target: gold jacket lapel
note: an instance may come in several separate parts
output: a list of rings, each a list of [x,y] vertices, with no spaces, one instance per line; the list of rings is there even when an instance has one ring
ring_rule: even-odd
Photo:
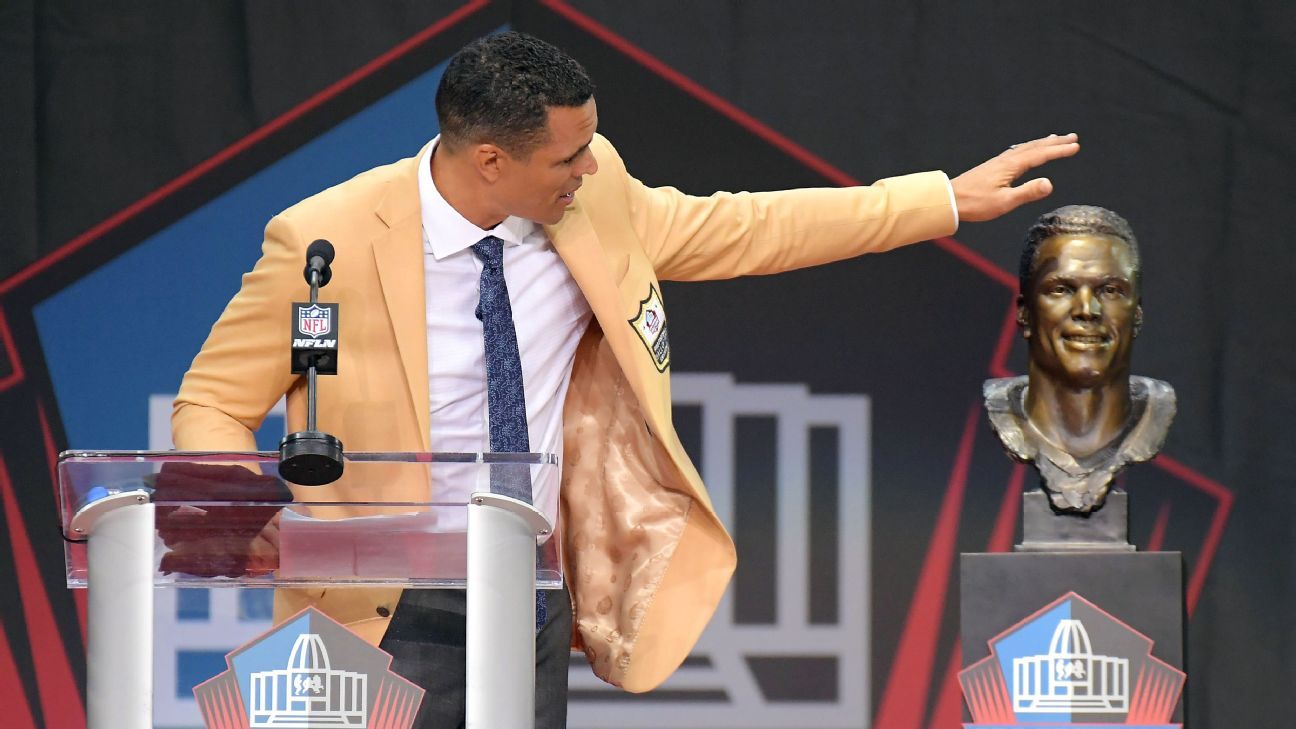
[[[420,438],[426,451],[430,448],[429,438],[427,333],[426,326],[422,232],[417,175],[420,155],[397,163],[399,167],[376,211],[377,216],[388,228],[370,243],[380,282],[380,287],[401,359],[411,402],[420,428]]]

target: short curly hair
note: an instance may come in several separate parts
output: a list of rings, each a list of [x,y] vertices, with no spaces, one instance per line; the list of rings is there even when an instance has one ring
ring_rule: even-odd
[[[1023,297],[1027,296],[1035,266],[1039,246],[1044,239],[1059,235],[1104,235],[1117,238],[1125,242],[1132,255],[1135,290],[1141,294],[1141,256],[1136,238],[1129,223],[1117,213],[1101,207],[1085,205],[1068,205],[1044,214],[1037,219],[1027,233],[1019,264],[1019,294]]]
[[[593,97],[594,85],[581,65],[555,46],[520,32],[509,31],[477,39],[461,49],[450,61],[439,84],[435,104],[440,123],[442,143],[452,150],[467,144],[487,142],[498,145],[510,154],[525,157],[547,138],[548,108],[553,107],[579,107]]]

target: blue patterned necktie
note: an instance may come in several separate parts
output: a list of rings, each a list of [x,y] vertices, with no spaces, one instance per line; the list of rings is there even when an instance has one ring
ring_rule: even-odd
[[[494,236],[488,236],[471,247],[483,265],[480,277],[480,298],[475,314],[483,326],[487,389],[489,443],[491,452],[529,452],[529,445],[524,386],[518,345],[502,263],[502,241]],[[528,466],[507,467],[498,465],[491,468],[491,491],[530,503],[532,499]]]
[[[472,246],[473,251],[483,264],[479,285],[479,301],[475,315],[482,322],[486,368],[489,442],[491,452],[526,452],[530,451],[523,378],[519,350],[503,268],[503,241],[493,236],[488,236]],[[525,464],[495,464],[490,467],[491,492],[522,500],[529,504],[533,503],[529,466]],[[537,591],[536,622],[537,632],[543,627],[547,613],[544,591]]]

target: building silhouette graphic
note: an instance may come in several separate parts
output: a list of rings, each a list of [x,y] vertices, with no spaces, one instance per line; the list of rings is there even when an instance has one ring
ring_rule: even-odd
[[[1079,619],[1060,619],[1055,629],[1046,654],[1013,658],[1013,709],[1019,713],[1106,713],[1127,711],[1129,706],[1129,659],[1094,654],[1087,630]]]
[[[1155,642],[1116,616],[1074,592],[1068,592],[988,641],[991,654],[963,668],[957,676],[973,723],[963,723],[963,727],[993,729],[1014,725],[1057,728],[1076,726],[1139,727],[1145,729],[1182,729],[1183,723],[1175,723],[1187,674],[1151,653]],[[1103,653],[1094,652],[1094,639]]]
[[[367,700],[367,678],[366,674],[331,668],[327,647],[319,634],[308,633],[297,636],[285,668],[256,672],[251,675],[249,729],[322,729],[336,727],[365,727],[368,721]]]

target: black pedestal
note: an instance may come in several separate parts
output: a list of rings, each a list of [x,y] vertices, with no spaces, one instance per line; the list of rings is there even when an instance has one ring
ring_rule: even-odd
[[[1001,554],[964,554],[961,558],[961,620],[965,714],[974,726],[1001,726],[1032,722],[1046,726],[1136,725],[1159,726],[1183,722],[1184,616],[1183,565],[1180,552],[1150,553],[1066,551]]]

